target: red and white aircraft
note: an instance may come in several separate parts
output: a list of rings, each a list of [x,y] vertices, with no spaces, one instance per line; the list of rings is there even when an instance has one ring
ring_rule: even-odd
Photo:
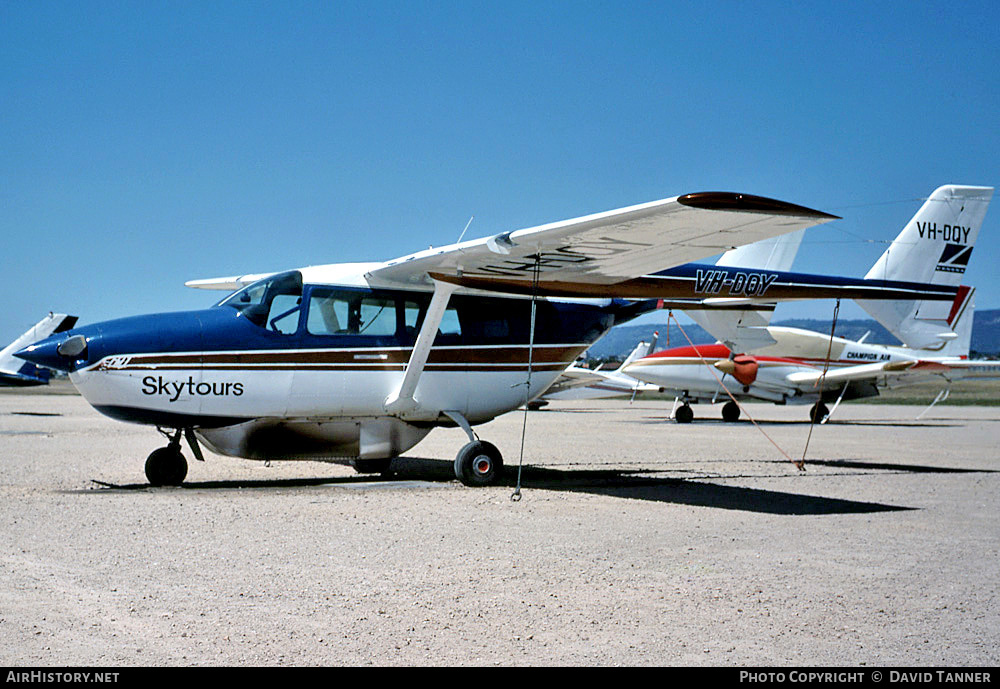
[[[622,373],[672,392],[684,403],[674,414],[677,422],[690,422],[694,416],[689,404],[725,402],[721,415],[728,421],[738,420],[741,410],[732,398],[771,401],[778,404],[811,404],[810,417],[817,421],[831,414],[825,403],[879,395],[878,391],[935,379],[946,383],[968,377],[1000,377],[1000,364],[968,360],[974,307],[974,289],[962,286],[951,305],[918,300],[858,302],[906,346],[875,345],[806,330],[766,325],[767,311],[690,313],[700,324],[720,339],[718,343],[671,348],[624,365]],[[926,282],[956,286],[964,273],[994,189],[987,187],[963,187],[951,185],[937,188],[865,277]]]

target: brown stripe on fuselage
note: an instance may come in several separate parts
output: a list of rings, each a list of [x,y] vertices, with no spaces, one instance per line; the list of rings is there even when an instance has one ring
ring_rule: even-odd
[[[204,370],[352,370],[361,371],[384,370],[392,371],[405,369],[411,353],[409,349],[354,349],[350,350],[298,350],[255,352],[219,352],[168,354],[163,353],[128,355],[128,362],[121,365],[108,365],[103,361],[94,368],[101,370],[110,370],[176,368],[196,368]],[[477,348],[436,348],[431,350],[425,370],[434,371],[454,370],[473,371],[504,370],[526,370],[529,357],[529,346],[501,346]],[[570,365],[589,345],[571,345],[539,345],[534,347],[530,355],[533,370],[558,370]]]

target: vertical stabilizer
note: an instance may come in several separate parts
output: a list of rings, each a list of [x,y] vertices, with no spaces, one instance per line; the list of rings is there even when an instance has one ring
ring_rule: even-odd
[[[2,350],[0,354],[0,385],[42,385],[48,382],[50,373],[47,369],[43,369],[14,357],[14,353],[33,343],[46,338],[53,334],[71,329],[77,321],[76,317],[63,314],[48,313],[48,315]]]
[[[957,286],[961,283],[993,193],[993,187],[946,185],[935,190],[866,275],[866,279],[882,279]],[[942,349],[954,340],[955,332],[948,321],[953,314],[953,304],[936,301],[870,301],[858,300],[858,304],[907,346],[918,349]]]
[[[634,349],[623,362],[619,367],[619,370],[626,365],[637,359],[647,356],[653,352],[658,339],[658,331],[653,334],[651,342],[640,341]]]
[[[734,248],[724,253],[715,264],[719,266],[753,268],[765,270],[786,271],[790,270],[804,236],[805,230],[799,230],[794,232]]]
[[[735,352],[743,352],[774,344],[775,340],[770,335],[767,330],[774,308],[773,304],[764,308],[740,310],[690,310],[685,313],[708,332]],[[783,271],[790,270],[804,235],[805,229],[732,249],[722,255],[715,265],[721,266]]]

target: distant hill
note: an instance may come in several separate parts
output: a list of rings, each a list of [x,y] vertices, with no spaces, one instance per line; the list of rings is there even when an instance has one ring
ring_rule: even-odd
[[[1000,309],[977,311],[974,315],[971,349],[977,352],[994,355],[1000,355]]]
[[[660,331],[660,336],[656,349],[688,345],[684,333],[696,344],[710,343],[716,340],[697,324],[683,325],[684,334],[675,324],[670,325],[669,338],[664,324],[632,325],[626,324],[613,329],[588,350],[588,359],[622,359],[630,353],[639,341],[649,342],[654,331]],[[975,312],[974,316],[971,349],[978,356],[1000,356],[1000,308]],[[899,345],[899,341],[877,322],[871,319],[838,320],[835,336],[856,340],[869,333],[867,342],[880,344]],[[829,334],[831,321],[818,319],[791,319],[773,323],[775,325],[800,328]]]

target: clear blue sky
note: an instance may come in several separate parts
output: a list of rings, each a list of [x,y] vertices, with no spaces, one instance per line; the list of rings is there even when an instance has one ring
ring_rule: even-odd
[[[1000,2],[648,2],[250,2],[134,2],[0,0],[0,232],[3,260],[0,341],[8,342],[51,309],[74,313],[85,323],[139,313],[205,307],[220,295],[183,288],[184,280],[343,261],[380,260],[455,241],[471,215],[470,238],[695,191],[728,190],[771,196],[844,216],[807,234],[796,270],[861,277],[930,191],[944,183],[998,185],[1000,170]],[[1000,252],[1000,207],[989,212],[968,273],[980,309],[1000,307],[994,268]],[[783,306],[778,314],[830,316],[832,303]]]

